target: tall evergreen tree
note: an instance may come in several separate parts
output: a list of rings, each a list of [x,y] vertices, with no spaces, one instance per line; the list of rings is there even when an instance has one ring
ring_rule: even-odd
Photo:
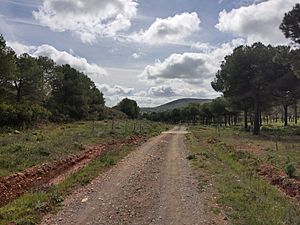
[[[16,58],[15,52],[10,48],[6,46],[6,42],[3,37],[4,36],[0,35],[0,101],[11,101],[13,97],[13,86],[11,80],[12,82],[13,77],[16,72],[16,66],[15,62]]]
[[[16,92],[16,101],[19,102],[23,100],[27,100],[33,102],[38,102],[36,103],[42,102],[43,98],[43,73],[42,69],[38,64],[36,59],[32,57],[27,54],[22,54],[17,60],[17,71],[13,78],[13,84],[15,88]]]
[[[292,68],[292,64],[290,60],[291,56],[291,52],[290,47],[286,46],[277,46],[276,49],[276,54],[273,60],[275,63],[275,68],[274,73],[278,73],[278,79],[271,83],[271,94],[275,97],[277,101],[279,101],[283,108],[284,116],[284,126],[288,126],[288,107],[292,105],[296,104],[297,100],[299,97],[300,92],[299,88],[300,84],[300,80],[294,75]]]
[[[67,65],[64,65],[56,68],[55,78],[51,82],[52,91],[51,96],[48,103],[51,110],[57,119],[74,119],[79,120],[88,118],[91,111],[97,110],[97,106],[99,107],[104,106],[104,99],[102,93],[96,88],[94,83],[86,75]]]
[[[290,12],[286,13],[280,26],[280,28],[283,32],[286,38],[288,38],[295,42],[295,43],[300,44],[300,5],[298,2]]]
[[[259,134],[260,128],[260,117],[262,105],[269,95],[269,86],[275,79],[273,71],[274,63],[272,59],[274,55],[274,49],[270,46],[266,46],[260,43],[256,43],[251,46],[243,46],[236,48],[232,54],[226,57],[221,67],[221,70],[216,74],[216,78],[212,84],[213,89],[224,93],[224,97],[237,97],[237,96],[248,99],[249,97],[252,101],[251,105],[254,111],[254,121],[253,134]]]

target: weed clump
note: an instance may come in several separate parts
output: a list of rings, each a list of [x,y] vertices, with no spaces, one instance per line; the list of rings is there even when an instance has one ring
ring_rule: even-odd
[[[290,178],[294,177],[296,170],[296,169],[293,164],[289,162],[289,164],[288,162],[285,166],[285,172]]]

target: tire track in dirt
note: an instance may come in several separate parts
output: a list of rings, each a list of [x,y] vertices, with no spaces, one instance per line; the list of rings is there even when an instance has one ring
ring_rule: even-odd
[[[90,185],[74,194],[65,202],[65,207],[56,215],[47,217],[41,225],[64,224],[74,224],[78,225],[91,224],[115,225],[120,224],[129,225],[172,225],[170,224],[183,225],[210,224],[206,213],[204,213],[204,207],[197,189],[197,180],[188,161],[186,160],[187,150],[184,143],[184,128],[176,127],[170,132],[162,134],[146,143],[137,150],[131,153],[113,168],[93,181]]]

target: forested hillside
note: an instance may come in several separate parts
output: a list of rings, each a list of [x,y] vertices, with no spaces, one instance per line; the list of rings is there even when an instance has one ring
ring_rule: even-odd
[[[178,108],[183,108],[193,103],[193,104],[197,103],[200,104],[212,101],[210,99],[206,99],[188,98],[184,98],[182,99],[178,99],[167,103],[156,107],[147,107],[141,108],[141,112],[147,112],[145,113],[154,112],[160,112],[172,110]]]

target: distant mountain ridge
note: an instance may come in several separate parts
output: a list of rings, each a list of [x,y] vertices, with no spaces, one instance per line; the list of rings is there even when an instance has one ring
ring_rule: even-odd
[[[141,108],[141,112],[161,112],[171,110],[176,108],[180,108],[188,106],[188,105],[194,103],[201,104],[212,101],[210,100],[212,99],[206,99],[188,98],[184,98],[176,100],[175,100],[159,106],[155,107],[147,107]]]

